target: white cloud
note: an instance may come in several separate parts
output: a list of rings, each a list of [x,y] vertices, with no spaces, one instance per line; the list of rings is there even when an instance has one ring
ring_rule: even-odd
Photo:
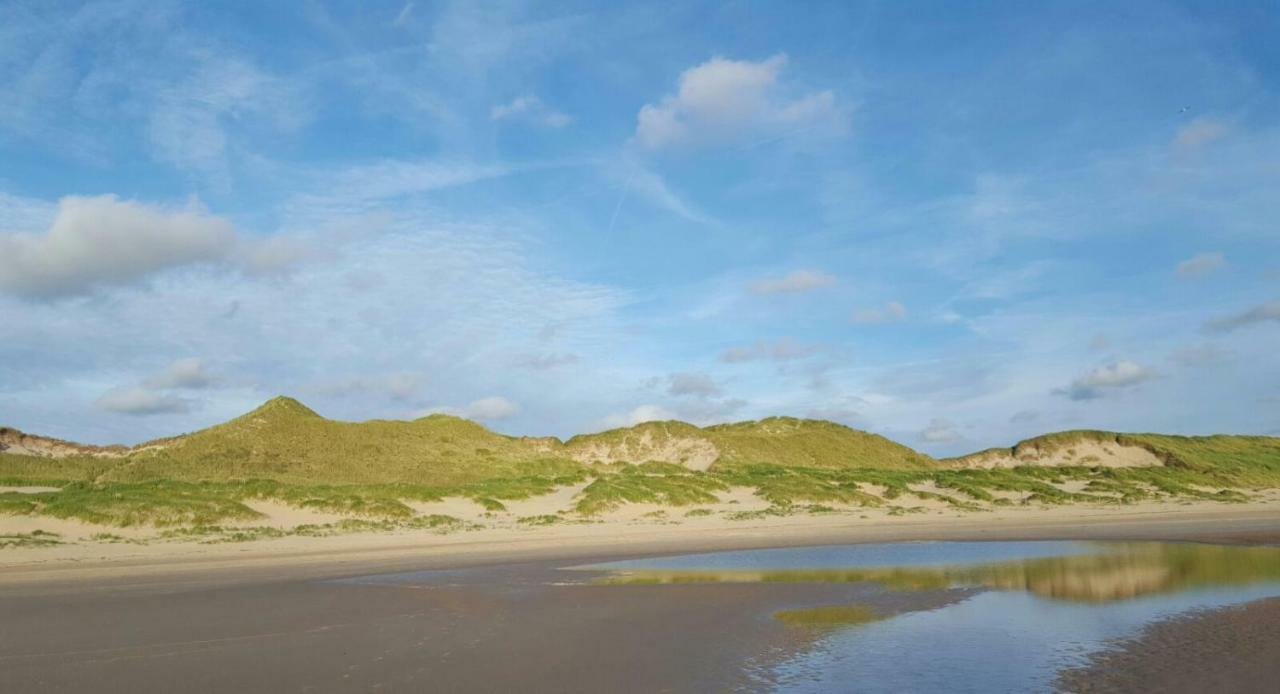
[[[627,412],[608,415],[601,422],[607,428],[617,428],[634,426],[643,422],[673,420],[678,418],[673,412],[656,405],[648,404],[639,406]]]
[[[254,274],[281,272],[317,255],[303,239],[279,234],[258,239],[239,236],[229,220],[210,213],[195,202],[173,208],[120,199],[113,194],[91,197],[63,197],[46,233],[0,233],[0,291],[35,299],[49,299],[88,294],[99,288],[137,284],[165,270],[198,265],[226,265]]]
[[[670,187],[660,175],[634,162],[629,162],[626,168],[628,175],[623,185],[624,189],[616,209],[620,210],[625,197],[629,193],[634,193],[653,206],[673,213],[689,221],[704,224],[715,224],[716,220],[685,199]],[[616,213],[611,222],[611,228],[616,219]]]
[[[1280,322],[1280,301],[1265,303],[1242,312],[1212,319],[1204,324],[1204,331],[1211,333],[1223,333],[1230,332],[1243,327],[1266,322]]]
[[[1180,278],[1198,278],[1207,276],[1225,267],[1227,263],[1223,252],[1208,252],[1198,254],[1177,264],[1175,271]]]
[[[1227,133],[1227,125],[1219,120],[1205,117],[1201,117],[1193,120],[1180,128],[1175,135],[1174,144],[1178,149],[1187,150],[1195,149],[1219,139]]]
[[[818,270],[806,270],[795,270],[784,277],[758,280],[750,285],[751,292],[758,294],[795,293],[801,293],[834,285],[838,281],[834,276]]]
[[[438,407],[430,408],[419,413],[418,416],[425,416],[431,414],[448,414],[468,419],[488,421],[502,420],[518,414],[521,410],[518,404],[500,396],[492,396],[476,400],[462,407]]]
[[[242,238],[238,244],[233,260],[245,273],[252,275],[270,275],[286,273],[309,261],[316,260],[331,256],[327,252],[320,250],[316,245],[301,237],[283,234],[276,234],[271,236],[250,240]]]
[[[720,356],[721,361],[727,363],[738,363],[761,360],[788,361],[804,358],[812,355],[818,351],[818,346],[800,344],[789,337],[783,337],[774,342],[759,342],[754,345],[734,347],[725,350]]]
[[[1098,366],[1073,381],[1068,387],[1054,390],[1055,394],[1063,395],[1073,400],[1090,400],[1103,397],[1109,392],[1115,392],[1136,386],[1155,377],[1154,372],[1132,361],[1122,360]]]
[[[853,313],[852,318],[853,322],[863,324],[873,324],[899,321],[905,319],[907,311],[904,305],[899,302],[891,301],[882,308],[875,308],[858,310]]]
[[[717,57],[684,71],[680,76],[676,94],[667,96],[657,103],[644,105],[638,113],[635,138],[642,146],[652,149],[709,144],[727,144],[750,137],[761,138],[780,137],[794,132],[820,130],[830,134],[844,133],[846,119],[832,92],[824,91],[791,98],[778,79],[788,61],[785,55],[779,54],[762,61],[738,61]]]
[[[723,392],[721,388],[709,375],[700,373],[674,373],[669,376],[667,394],[674,396],[690,396],[704,399],[718,396]]]
[[[498,396],[492,396],[473,401],[462,410],[463,416],[483,420],[498,420],[508,418],[520,412],[520,407],[516,404],[505,398]]]
[[[948,420],[939,418],[933,418],[925,429],[921,431],[920,436],[921,440],[930,443],[953,443],[959,441],[963,438],[956,425]]]
[[[193,357],[175,360],[164,371],[149,378],[143,383],[146,387],[156,389],[201,389],[209,387],[215,384],[217,379],[208,372],[205,360],[198,357]]]
[[[51,226],[44,235],[14,234],[0,236],[0,290],[31,297],[46,298],[86,293],[99,286],[130,284],[167,268],[224,260],[232,252],[236,235],[230,222],[195,208],[168,210],[104,195],[96,197],[63,197]]]
[[[489,113],[492,121],[515,120],[524,120],[539,125],[552,128],[562,128],[572,123],[572,117],[547,105],[537,95],[526,95],[517,97],[508,103],[494,106]]]
[[[158,414],[167,414],[184,413],[190,411],[190,402],[186,399],[144,388],[136,387],[117,389],[107,392],[96,401],[96,406],[107,411],[123,414],[139,416]]]

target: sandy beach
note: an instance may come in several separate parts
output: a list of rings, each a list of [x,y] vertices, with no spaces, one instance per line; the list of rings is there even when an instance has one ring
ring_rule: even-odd
[[[1150,626],[1140,635],[1094,657],[1089,666],[1064,673],[1060,680],[1060,687],[1066,691],[1086,693],[1123,692],[1142,690],[1171,693],[1226,692],[1273,692],[1280,672],[1280,599],[1270,598],[1246,604],[1174,618]]]
[[[441,535],[424,532],[283,538],[243,543],[81,544],[9,550],[0,555],[0,691],[242,691],[404,691],[424,688],[465,691],[769,691],[771,666],[810,647],[820,634],[789,628],[768,616],[779,610],[857,603],[883,617],[966,601],[974,592],[969,587],[889,592],[869,584],[774,583],[593,586],[590,571],[563,572],[566,567],[631,557],[713,550],[912,540],[1172,540],[1238,544],[1280,544],[1280,505],[1268,504],[1159,504],[1135,507],[1055,507],[869,518],[847,515],[804,515],[735,523],[705,518],[686,524],[631,521],[528,528],[487,529]],[[1152,667],[1141,645],[1125,668]],[[1272,633],[1261,652],[1277,644]],[[1071,682],[1094,682],[1084,674]]]
[[[658,518],[643,504],[592,523],[521,527],[511,524],[442,534],[427,530],[350,534],[326,537],[293,536],[244,542],[208,544],[193,540],[135,544],[128,542],[77,542],[47,547],[13,548],[0,551],[0,584],[12,590],[22,586],[50,586],[167,575],[193,575],[230,580],[246,574],[335,575],[354,570],[395,569],[407,566],[464,566],[499,562],[559,559],[605,555],[629,555],[860,542],[916,540],[1049,539],[1166,540],[1270,544],[1280,542],[1280,497],[1270,493],[1247,505],[1212,502],[1152,502],[1123,506],[1042,506],[1006,508],[987,512],[965,512],[935,507],[926,513],[895,516],[874,509],[733,521],[722,516],[682,517],[680,509],[656,508],[668,515]],[[87,536],[105,529],[43,518],[0,518],[0,528],[53,529],[70,537]],[[311,520],[310,516],[281,505],[274,510],[280,523]]]

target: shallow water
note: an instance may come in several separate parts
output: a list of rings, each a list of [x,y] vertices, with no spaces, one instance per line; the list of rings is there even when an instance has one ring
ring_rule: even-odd
[[[1049,691],[1061,670],[1077,666],[1118,639],[1134,636],[1152,622],[1196,610],[1209,609],[1280,595],[1280,550],[1172,543],[978,542],[974,543],[907,543],[716,553],[619,562],[588,567],[610,572],[601,582],[614,584],[767,583],[874,583],[889,591],[933,590],[963,587],[985,589],[964,600],[935,609],[866,619],[866,611],[855,605],[793,611],[779,617],[814,636],[799,652],[757,673],[762,687],[787,692],[857,691],[862,692],[942,691],[1002,692]]]

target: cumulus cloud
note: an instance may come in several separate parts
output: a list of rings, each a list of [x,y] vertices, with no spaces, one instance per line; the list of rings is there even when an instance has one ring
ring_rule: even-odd
[[[141,387],[114,389],[102,395],[95,403],[98,408],[111,412],[135,416],[184,413],[190,411],[190,402],[186,399]]]
[[[99,286],[128,284],[165,269],[224,260],[234,251],[235,232],[230,222],[195,208],[169,210],[118,199],[114,194],[95,197],[63,197],[51,226],[44,235],[16,234],[0,236],[0,290],[29,297],[48,298],[86,293]]]
[[[762,138],[778,137],[801,130],[839,134],[844,131],[846,118],[831,90],[795,96],[781,84],[779,78],[787,63],[786,55],[779,54],[759,62],[739,61],[718,57],[684,71],[680,76],[676,94],[665,97],[656,104],[645,104],[638,113],[635,140],[648,149],[733,143],[749,137]]]
[[[1227,263],[1223,252],[1208,252],[1198,254],[1177,264],[1175,271],[1180,278],[1198,278],[1207,276],[1225,267]]]
[[[1211,333],[1223,333],[1230,332],[1243,327],[1266,322],[1280,322],[1280,301],[1272,301],[1252,308],[1239,313],[1218,317],[1207,321],[1204,326],[1204,331]]]
[[[1154,372],[1132,361],[1122,360],[1100,365],[1073,381],[1065,388],[1055,389],[1054,393],[1079,401],[1097,399],[1111,392],[1116,392],[1136,386],[1155,377]]]
[[[933,418],[925,429],[920,432],[920,439],[928,443],[953,443],[961,440],[963,437],[954,423],[948,420],[940,418]]]
[[[88,294],[99,288],[136,284],[165,270],[200,265],[224,265],[255,274],[282,271],[314,255],[303,241],[282,235],[253,240],[238,236],[231,223],[193,203],[176,209],[119,199],[115,194],[90,197],[67,196],[59,201],[57,211],[47,231],[43,234],[21,233],[0,234],[0,291],[32,299],[49,299]]]
[[[205,360],[198,357],[193,357],[176,360],[160,373],[149,378],[143,383],[147,388],[158,389],[203,389],[212,386],[216,383],[216,378],[208,372]]]
[[[907,311],[904,305],[900,302],[890,301],[882,308],[861,309],[854,312],[852,316],[853,322],[861,324],[873,324],[899,321],[905,319]]]
[[[668,378],[667,394],[674,396],[689,396],[706,399],[718,396],[723,393],[721,388],[708,374],[696,373],[673,373]]]
[[[492,396],[479,399],[461,407],[439,407],[431,408],[420,413],[420,417],[431,414],[447,414],[474,420],[493,421],[505,419],[518,414],[521,410],[519,405],[501,396]]]
[[[674,413],[657,405],[645,404],[636,407],[630,411],[608,415],[601,422],[607,428],[617,428],[634,426],[643,422],[673,420],[678,418]]]
[[[562,128],[572,123],[572,118],[566,114],[552,108],[535,95],[526,95],[517,97],[508,103],[494,106],[489,113],[492,121],[515,120],[522,120],[550,128]]]
[[[837,281],[836,277],[819,270],[804,269],[794,271],[781,278],[767,278],[753,282],[750,286],[752,292],[758,294],[801,293],[834,285]]]
[[[1195,149],[1221,138],[1227,131],[1226,124],[1216,119],[1201,117],[1193,120],[1180,128],[1175,135],[1174,142],[1175,147],[1182,150],[1188,150]]]

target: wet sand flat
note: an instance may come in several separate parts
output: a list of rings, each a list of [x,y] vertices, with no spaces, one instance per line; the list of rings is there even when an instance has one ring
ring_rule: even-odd
[[[586,584],[593,574],[537,563],[402,575],[255,582],[228,588],[157,586],[146,592],[103,592],[80,596],[0,597],[0,692],[215,692],[518,691],[541,692],[693,692],[766,689],[769,683],[756,678],[776,655],[792,652],[806,636],[770,617],[775,610],[839,602],[867,603],[883,614],[935,607],[967,596],[966,591],[944,590],[913,594],[887,594],[867,585],[609,586]]]
[[[1140,635],[1094,657],[1089,666],[1064,673],[1059,683],[1065,691],[1099,693],[1146,691],[1185,694],[1208,692],[1274,692],[1280,680],[1280,598],[1270,598],[1242,605],[1174,618],[1150,626]]]

